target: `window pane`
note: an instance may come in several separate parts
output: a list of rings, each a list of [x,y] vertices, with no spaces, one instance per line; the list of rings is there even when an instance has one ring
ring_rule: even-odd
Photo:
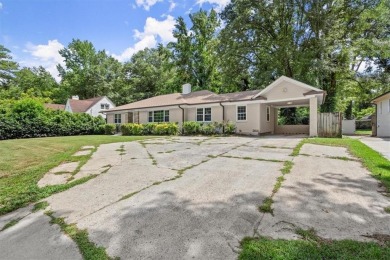
[[[211,114],[209,115],[205,115],[204,117],[204,121],[211,121]]]
[[[246,120],[246,106],[238,106],[237,109],[237,120]]]
[[[206,116],[207,114],[211,115],[211,108],[206,108],[204,109],[205,111]]]
[[[197,115],[203,115],[203,108],[198,108],[197,111]]]
[[[161,111],[154,111],[154,122],[163,122],[164,118],[164,111],[160,110]]]
[[[197,115],[197,121],[203,121],[203,115]]]
[[[105,109],[109,109],[109,104],[105,104]]]
[[[102,105],[101,103],[101,109],[104,109],[105,108],[103,103]]]
[[[165,110],[164,113],[164,120],[165,122],[169,122],[169,110]]]

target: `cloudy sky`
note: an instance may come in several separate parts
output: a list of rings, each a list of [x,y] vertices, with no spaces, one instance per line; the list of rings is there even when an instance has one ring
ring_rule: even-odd
[[[201,8],[205,10],[214,9],[221,10],[230,0],[84,0],[0,0],[0,44],[11,50],[14,58],[22,66],[43,66],[55,76],[57,75],[56,64],[63,62],[58,52],[74,38],[91,41],[98,50],[104,49],[110,54],[122,62],[128,60],[134,52],[149,47],[154,47],[159,43],[166,43],[173,40],[172,33],[176,17],[182,16],[188,19],[188,14],[197,11]]]

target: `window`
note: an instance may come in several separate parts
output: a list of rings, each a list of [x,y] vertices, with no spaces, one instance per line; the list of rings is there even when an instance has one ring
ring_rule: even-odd
[[[115,114],[114,117],[114,123],[117,124],[121,124],[121,114]]]
[[[101,109],[104,109],[105,108],[104,104],[101,104]]]
[[[267,122],[270,122],[270,108],[268,105],[266,108],[266,116]]]
[[[211,122],[211,108],[197,108],[196,121],[201,122]]]
[[[237,121],[245,121],[246,119],[246,106],[237,106]]]
[[[148,122],[169,122],[169,110],[160,110],[156,111],[149,111],[148,116]]]
[[[105,109],[109,109],[110,105],[109,104],[105,104]]]

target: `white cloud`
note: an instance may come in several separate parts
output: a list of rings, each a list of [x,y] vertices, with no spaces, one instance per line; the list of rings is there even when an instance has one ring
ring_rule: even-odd
[[[164,0],[136,0],[136,3],[138,7],[142,6],[145,10],[149,11],[151,7],[157,3],[157,2],[161,2]]]
[[[230,0],[197,0],[196,5],[197,3],[200,7],[201,6],[205,3],[208,3],[214,6],[215,6],[217,11],[220,11],[230,3]]]
[[[168,15],[165,20],[160,21],[152,17],[147,17],[142,33],[138,30],[134,30],[134,38],[138,40],[134,45],[126,49],[122,54],[118,55],[113,54],[112,56],[122,62],[123,62],[131,58],[132,55],[137,52],[146,48],[152,48],[156,46],[158,42],[167,43],[175,40],[172,33],[174,29],[175,21],[174,17]]]
[[[176,7],[176,3],[172,0],[169,1],[170,5],[169,8],[169,12],[172,12],[175,7]]]
[[[3,5],[0,1],[0,11],[3,7]]]
[[[20,62],[22,66],[32,67],[33,66],[41,66],[51,73],[52,76],[58,80],[59,80],[58,72],[56,67],[58,63],[59,64],[64,65],[63,57],[59,54],[59,50],[63,49],[64,45],[59,42],[59,41],[55,39],[50,41],[49,39],[48,44],[36,45],[29,43],[26,44],[26,49],[23,51],[28,53],[32,56],[32,60],[25,60]]]

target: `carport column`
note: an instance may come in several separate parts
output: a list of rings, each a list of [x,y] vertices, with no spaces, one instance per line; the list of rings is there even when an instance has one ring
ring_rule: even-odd
[[[315,97],[311,97],[310,100],[310,129],[309,134],[312,138],[313,137],[318,135],[317,126],[317,107],[318,109],[317,102],[317,98]]]

